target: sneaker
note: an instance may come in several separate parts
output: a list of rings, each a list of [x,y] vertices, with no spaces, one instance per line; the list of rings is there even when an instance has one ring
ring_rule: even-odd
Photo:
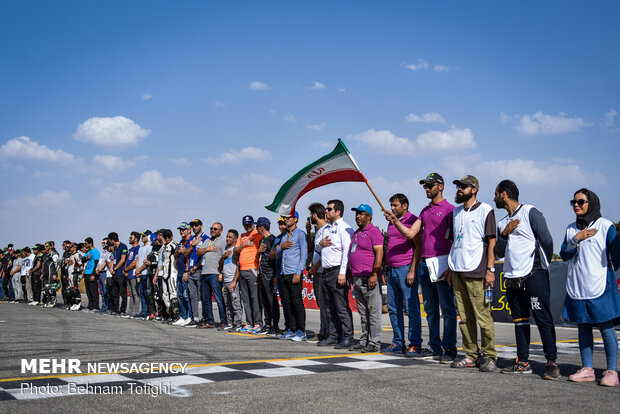
[[[407,354],[404,356],[412,357],[413,359],[420,360],[433,360],[440,361],[442,357],[442,355],[441,354],[437,354],[433,352],[429,349],[428,348],[424,348],[419,350],[418,355],[407,355]]]
[[[617,371],[613,370],[608,370],[604,371],[603,376],[600,381],[599,383],[601,386],[605,386],[610,387],[617,386],[619,383],[618,375]]]
[[[226,329],[224,329],[227,325],[223,323],[220,323],[217,327],[217,331],[223,331]]]
[[[37,305],[37,302],[36,301],[32,301],[28,303],[28,305],[33,306]]]
[[[236,332],[241,332],[242,327],[241,326],[237,324],[233,324],[231,331]]]
[[[444,351],[443,355],[441,356],[440,363],[445,364],[450,364],[456,359],[457,355],[456,351]]]
[[[153,320],[157,317],[156,314],[153,313],[149,315],[144,319],[147,320]]]
[[[482,372],[494,372],[498,371],[495,360],[491,358],[485,358],[479,369]]]
[[[269,326],[264,326],[257,332],[255,332],[256,334],[261,335],[267,335],[271,327]]]
[[[293,337],[289,338],[293,341],[298,342],[305,341],[307,340],[307,336],[306,333],[300,330],[298,330],[296,334]]]
[[[206,321],[203,319],[199,320],[196,324],[196,327],[199,328],[206,324]]]
[[[453,368],[471,368],[475,367],[475,362],[470,359],[466,357],[461,358],[453,360],[451,364],[449,365]]]
[[[351,345],[348,349],[351,351],[362,351],[367,345],[360,343],[356,343],[358,344]]]
[[[545,371],[542,378],[546,380],[555,380],[559,378],[560,378],[561,374],[560,375],[560,370],[556,362],[552,361],[548,361],[546,365]]]
[[[127,319],[132,317],[131,316],[131,315],[126,313],[121,313],[121,318]]]
[[[363,353],[374,353],[379,352],[380,348],[376,345],[369,344],[360,351]]]
[[[595,374],[593,368],[583,367],[575,373],[569,376],[567,380],[574,382],[590,382],[595,381]]]
[[[197,326],[197,322],[195,320],[191,319],[190,320],[187,324],[183,325],[185,327],[193,327]]]
[[[510,374],[532,374],[531,364],[528,362],[519,361],[517,357],[513,362],[511,366],[502,369],[500,372]]]
[[[250,328],[248,332],[252,334],[260,334],[258,333],[262,330],[262,326],[258,324],[257,324]]]
[[[334,339],[327,338],[317,342],[317,346],[334,346],[334,345],[338,344],[338,340]]]
[[[410,345],[405,353],[406,358],[407,357],[419,359],[422,355],[422,349],[418,346]]]
[[[269,328],[266,334],[269,336],[274,336],[278,333],[277,332],[276,328],[272,327],[269,327]]]
[[[279,336],[278,335],[278,339],[288,340],[291,339],[296,336],[296,333],[295,333],[291,331],[287,331],[287,332]]]
[[[401,355],[405,353],[405,350],[400,346],[396,344],[391,344],[391,345],[385,348],[380,349],[380,352],[384,354],[396,354]]]
[[[284,329],[279,332],[280,335],[284,335],[288,334],[289,330],[288,332],[288,329]]]
[[[252,328],[249,324],[247,324],[241,328],[239,332],[244,333],[250,333],[250,332]]]
[[[179,318],[179,319],[171,324],[171,325],[178,326],[185,324],[183,323],[188,323],[190,322],[185,322],[189,320],[187,319]]]

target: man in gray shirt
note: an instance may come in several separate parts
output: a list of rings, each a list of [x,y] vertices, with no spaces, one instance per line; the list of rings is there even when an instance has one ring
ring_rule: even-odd
[[[200,328],[211,328],[215,327],[214,318],[211,302],[211,295],[215,296],[216,301],[220,318],[220,323],[217,327],[224,328],[227,324],[227,320],[222,293],[222,287],[219,281],[220,267],[220,260],[226,249],[226,240],[222,235],[223,227],[221,223],[215,221],[210,228],[211,237],[196,247],[198,256],[202,256],[202,266],[201,275],[202,285],[203,317],[205,324]]]
[[[243,317],[240,297],[239,286],[235,286],[231,289],[230,285],[234,278],[237,271],[237,260],[238,256],[235,256],[233,251],[237,241],[238,233],[235,229],[230,229],[227,233],[226,239],[227,247],[220,260],[220,267],[222,270],[220,276],[221,282],[223,282],[224,299],[228,324],[217,330],[229,330],[240,331]]]

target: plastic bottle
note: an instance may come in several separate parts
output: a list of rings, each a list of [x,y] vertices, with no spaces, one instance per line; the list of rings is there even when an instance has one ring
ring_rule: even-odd
[[[493,289],[490,285],[485,288],[484,295],[485,299],[485,303],[491,303],[493,300]]]

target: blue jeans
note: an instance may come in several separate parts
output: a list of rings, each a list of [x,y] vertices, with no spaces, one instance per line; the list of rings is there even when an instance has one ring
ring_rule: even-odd
[[[99,275],[98,277],[98,281],[99,289],[102,299],[102,303],[101,310],[102,312],[106,312],[110,310],[110,299],[108,295],[106,281],[106,273],[104,272],[104,273]]]
[[[189,286],[188,282],[183,281],[183,274],[179,272],[177,280],[177,295],[179,300],[181,315],[181,319],[193,318],[192,310],[190,302]]]
[[[406,282],[406,276],[411,266],[409,265],[398,267],[388,267],[387,278],[388,295],[387,296],[389,316],[393,330],[393,339],[392,343],[403,348],[405,347],[404,332],[403,300],[407,306],[408,322],[408,339],[411,346],[422,346],[421,327],[421,320],[420,305],[418,293],[418,278],[415,279],[414,284],[410,286]]]
[[[578,324],[578,330],[579,346],[583,367],[593,368],[593,327],[598,325],[600,331],[603,339],[607,365],[607,370],[615,371],[617,366],[618,352],[618,338],[612,321],[606,322],[595,325],[593,324]]]
[[[427,320],[429,331],[429,347],[433,353],[440,355],[445,351],[456,354],[457,349],[456,345],[457,337],[457,315],[453,288],[446,281],[431,282],[426,262],[422,261],[418,267],[417,272],[417,278],[421,284],[424,308],[427,315]],[[439,311],[440,307],[444,318],[443,325],[443,341],[441,340],[440,331],[440,322],[441,316]]]
[[[218,280],[219,276],[218,274],[205,274],[201,276],[201,290],[202,298],[203,318],[206,323],[214,324],[214,319],[211,296],[215,297],[220,317],[220,323],[228,324],[223,300],[222,287]]]
[[[141,305],[141,316],[144,317],[148,316],[148,312],[147,307],[148,309],[147,300],[145,294],[147,287],[147,281],[148,277],[145,275],[140,276],[139,290]]]

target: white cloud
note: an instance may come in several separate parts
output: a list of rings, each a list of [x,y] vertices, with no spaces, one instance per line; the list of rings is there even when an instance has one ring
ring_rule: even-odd
[[[78,126],[77,130],[73,136],[76,140],[93,144],[98,146],[110,148],[131,147],[135,146],[143,139],[150,135],[151,131],[141,127],[132,120],[122,116],[116,116],[114,117],[93,117]]]
[[[363,133],[354,135],[349,135],[352,139],[356,140],[373,150],[395,155],[413,155],[431,152],[439,150],[445,151],[475,148],[476,145],[473,134],[469,128],[460,129],[453,127],[446,131],[427,131],[418,135],[415,140],[403,137],[398,137],[388,130],[382,130],[378,131],[371,129]]]
[[[427,70],[429,66],[428,62],[422,59],[418,59],[416,64],[410,64],[406,65],[407,68],[414,71],[425,70]]]
[[[573,186],[585,185],[592,182],[596,182],[600,185],[605,183],[605,178],[599,173],[585,170],[574,161],[570,160],[553,159],[549,162],[518,159],[512,160],[486,161],[479,163],[477,169],[479,174],[487,174],[491,172],[497,177],[498,172],[502,178],[506,178],[511,179],[518,183],[522,183],[539,186],[546,186],[554,184],[570,183]]]
[[[339,88],[338,90],[337,88],[337,93],[346,93],[346,92],[345,88]]]
[[[220,153],[217,158],[209,157],[206,160],[207,163],[215,165],[222,164],[234,164],[249,160],[263,161],[270,160],[271,156],[270,152],[262,149],[250,146],[251,147],[246,147],[240,150],[233,149],[228,152]]]
[[[608,128],[613,126],[615,121],[615,117],[616,117],[618,113],[615,109],[610,109],[605,115],[605,117],[603,121],[601,121],[599,125],[602,127]]]
[[[222,108],[226,106],[226,103],[224,102],[219,100],[215,100],[215,107],[218,108]]]
[[[184,157],[181,157],[177,158],[173,158],[168,160],[178,166],[191,166],[192,164],[192,162],[186,158]]]
[[[57,192],[46,190],[39,194],[35,195],[28,195],[21,199],[12,199],[4,201],[4,205],[8,207],[21,208],[47,209],[51,208],[56,209],[64,207],[72,203],[70,193],[65,190]]]
[[[130,161],[126,161],[119,157],[114,156],[110,155],[96,155],[93,159],[93,163],[108,170],[122,171],[131,165],[127,165],[131,162]]]
[[[433,112],[429,113],[426,113],[419,115],[411,113],[406,116],[406,122],[415,123],[420,122],[428,124],[431,123],[436,123],[436,122],[445,124],[446,122],[444,118],[440,114]]]
[[[289,122],[296,122],[297,120],[294,115],[289,115],[284,117],[284,121]]]
[[[45,161],[63,163],[71,163],[77,160],[75,156],[60,149],[53,150],[48,147],[30,139],[29,137],[21,136],[10,140],[0,147],[0,157],[29,160]]]
[[[283,183],[280,179],[260,174],[251,173],[253,174],[242,175],[242,181],[253,186],[257,185],[264,186],[276,186]]]
[[[313,81],[313,85],[308,89],[325,89],[326,85],[322,83],[317,81]]]
[[[453,127],[449,130],[445,131],[429,131],[419,134],[415,142],[418,148],[425,150],[441,150],[468,149],[475,148],[476,145],[473,134],[469,128],[460,129]]]
[[[153,96],[149,93],[143,93],[142,96],[142,100],[150,100],[152,97]]]
[[[362,133],[353,135],[349,135],[349,137],[360,142],[371,149],[390,154],[399,154],[406,155],[415,153],[415,144],[407,138],[398,137],[388,130],[379,130],[371,129]]]
[[[593,125],[585,121],[581,118],[575,117],[569,117],[564,113],[559,113],[557,116],[544,114],[540,111],[530,115],[508,115],[504,113],[500,113],[500,119],[503,123],[507,123],[518,120],[515,126],[516,130],[523,136],[550,135],[567,133],[579,131],[585,127]]]
[[[306,128],[319,132],[323,131],[327,126],[328,125],[324,122],[320,122],[322,123],[306,125]]]
[[[273,109],[269,109],[269,113],[273,116],[275,116],[277,114],[275,110]]]
[[[437,72],[447,72],[449,71],[449,67],[445,65],[437,64],[433,66],[433,70]]]
[[[181,176],[166,178],[159,172],[155,170],[151,170],[143,173],[132,181],[112,183],[103,190],[102,195],[108,198],[116,198],[124,196],[133,196],[136,194],[154,196],[193,193],[201,191],[199,187],[187,182]]]
[[[251,90],[258,91],[269,90],[270,88],[271,87],[267,84],[259,81],[254,81],[250,83],[249,88]]]

